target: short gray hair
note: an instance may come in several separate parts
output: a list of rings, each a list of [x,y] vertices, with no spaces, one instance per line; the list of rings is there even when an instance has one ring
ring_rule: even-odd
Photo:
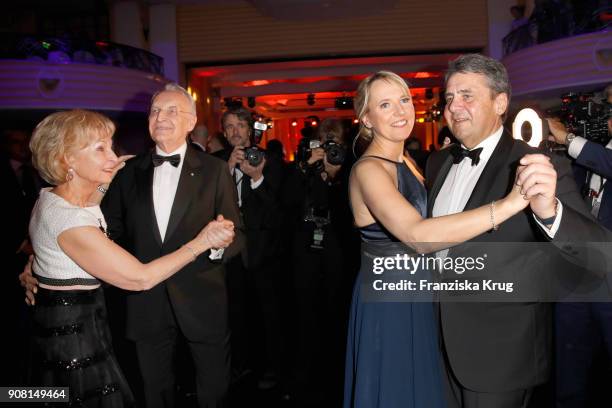
[[[176,83],[167,83],[164,88],[158,91],[152,96],[151,101],[151,106],[155,100],[157,96],[163,92],[177,92],[183,94],[188,100],[191,106],[193,115],[197,114],[196,104],[195,101],[191,95],[187,90]]]
[[[510,102],[512,92],[506,68],[502,63],[492,58],[479,54],[465,54],[449,62],[448,69],[445,78],[446,84],[455,73],[475,73],[484,75],[493,98],[502,93],[506,94],[508,98],[508,105]],[[502,117],[505,121],[507,114],[507,109]]]

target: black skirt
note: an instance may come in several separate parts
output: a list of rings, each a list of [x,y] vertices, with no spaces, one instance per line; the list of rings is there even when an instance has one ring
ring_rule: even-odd
[[[111,337],[107,320],[105,300],[102,289],[59,291],[39,288],[33,310],[33,318],[34,326],[32,342],[32,385],[43,386],[69,387],[70,405],[75,407],[100,408],[129,407],[134,405],[133,396],[113,353]]]

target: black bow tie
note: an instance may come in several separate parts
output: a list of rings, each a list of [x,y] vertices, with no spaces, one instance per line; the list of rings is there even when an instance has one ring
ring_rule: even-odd
[[[472,150],[463,149],[460,145],[456,144],[451,147],[451,153],[453,157],[453,164],[457,164],[461,162],[465,157],[469,157],[472,162],[472,167],[478,164],[480,159],[480,155],[483,149],[484,148],[479,148]]]
[[[177,154],[169,156],[163,156],[156,154],[152,154],[152,162],[155,167],[156,167],[162,164],[166,161],[169,162],[172,166],[177,167],[180,163],[181,158],[180,154]]]

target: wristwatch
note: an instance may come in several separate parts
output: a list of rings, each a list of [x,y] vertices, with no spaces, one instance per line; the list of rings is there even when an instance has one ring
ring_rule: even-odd
[[[569,133],[566,135],[565,144],[568,148],[571,143],[576,137],[577,136],[573,133]]]

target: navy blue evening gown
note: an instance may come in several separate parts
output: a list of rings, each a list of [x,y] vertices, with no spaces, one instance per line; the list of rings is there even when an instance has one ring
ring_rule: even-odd
[[[360,292],[365,280],[364,274],[373,272],[363,263],[355,284],[349,322],[345,379],[344,408],[442,408],[446,407],[442,373],[442,366],[438,332],[433,302],[396,302],[366,301]],[[398,175],[398,187],[402,195],[425,217],[426,213],[426,190],[405,163],[396,163]],[[364,243],[398,242],[381,224],[375,223],[359,229]]]

